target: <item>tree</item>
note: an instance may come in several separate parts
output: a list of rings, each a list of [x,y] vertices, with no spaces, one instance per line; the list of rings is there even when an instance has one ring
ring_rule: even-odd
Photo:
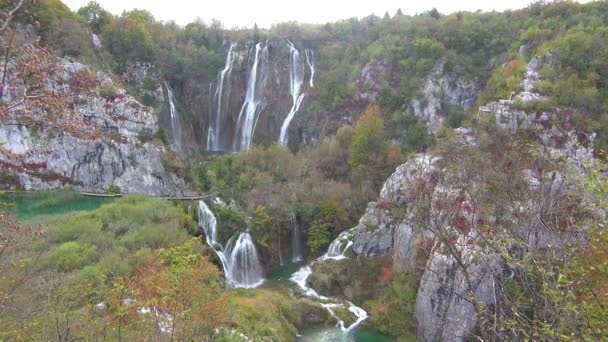
[[[85,22],[90,28],[92,32],[96,34],[100,34],[105,27],[105,26],[109,24],[112,19],[111,13],[102,8],[100,4],[95,1],[91,1],[85,6],[78,9],[77,13],[83,18]]]
[[[363,115],[358,121],[356,126],[352,144],[352,158],[351,163],[354,168],[364,166],[377,167],[382,165],[372,165],[373,163],[382,161],[386,156],[387,149],[386,134],[382,114],[378,106],[373,105],[369,107]]]

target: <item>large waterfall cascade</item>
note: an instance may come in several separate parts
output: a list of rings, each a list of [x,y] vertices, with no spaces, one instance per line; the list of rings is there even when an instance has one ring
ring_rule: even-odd
[[[286,146],[288,142],[288,129],[291,122],[298,110],[306,94],[301,91],[302,85],[304,81],[305,71],[303,61],[301,60],[299,51],[295,47],[288,39],[287,43],[290,49],[290,91],[293,103],[281,127],[279,142],[281,145]]]
[[[173,92],[169,85],[165,81],[165,87],[167,91],[168,102],[169,106],[171,122],[171,130],[173,143],[175,147],[178,151],[182,151],[182,147],[181,128],[179,118],[179,114],[175,107],[174,100],[175,102]]]
[[[217,221],[213,213],[203,200],[199,200],[199,225],[205,233],[206,238],[206,242],[216,253],[222,264],[228,286],[246,288],[253,288],[259,286],[264,282],[263,269],[259,260],[257,250],[249,232],[244,232],[235,237],[231,237],[224,248],[218,240]]]
[[[289,126],[299,110],[308,89],[313,88],[315,71],[314,54],[312,50],[308,49],[298,50],[294,43],[288,40],[283,41],[259,42],[245,50],[239,50],[240,46],[235,43],[229,44],[223,70],[219,71],[216,80],[210,84],[210,95],[206,146],[208,151],[238,151],[251,149],[258,121],[263,112],[272,110],[274,116],[275,106],[278,102],[286,104],[287,98],[283,95],[266,97],[265,94],[285,94],[270,87],[283,87],[289,84],[290,108],[282,122],[276,140],[285,147],[288,143],[289,133]],[[271,48],[276,48],[279,44],[286,44],[289,49],[289,75],[282,73],[280,65],[284,65],[271,56]],[[244,94],[237,116],[235,110],[234,103],[237,98],[241,101],[240,94]],[[238,83],[237,75],[247,75],[243,83]],[[236,90],[242,84],[244,89]],[[308,80],[308,87],[303,86]],[[288,77],[288,81],[282,81]],[[273,57],[277,54],[272,52]]]
[[[230,95],[230,84],[228,81],[225,88],[224,84],[226,79],[229,79],[231,74],[235,57],[234,50],[237,44],[233,42],[230,46],[228,51],[224,68],[219,73],[215,92],[212,99],[211,104],[215,103],[216,107],[214,111],[211,106],[209,112],[209,119],[207,139],[207,150],[214,151],[220,150],[222,147],[220,141],[222,134],[224,133],[222,125],[222,117],[226,111],[227,105],[227,100]]]
[[[264,64],[267,62],[268,52],[268,41],[262,49],[262,43],[258,42],[255,46],[255,52],[253,64],[249,73],[246,92],[245,99],[237,120],[237,133],[234,140],[234,150],[249,150],[253,140],[254,130],[264,97],[263,93],[266,81],[266,65],[262,65],[258,76],[260,61]]]

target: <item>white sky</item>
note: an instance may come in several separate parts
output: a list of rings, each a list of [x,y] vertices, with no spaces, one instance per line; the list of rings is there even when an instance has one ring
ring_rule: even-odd
[[[457,11],[475,11],[479,9],[487,11],[525,8],[532,0],[423,0],[414,1],[410,0],[250,0],[202,0],[198,1],[186,0],[97,0],[100,5],[114,14],[119,14],[126,10],[135,8],[148,10],[158,19],[166,21],[175,20],[179,25],[184,25],[199,17],[208,23],[213,18],[219,19],[226,28],[241,27],[252,27],[255,22],[261,27],[268,27],[275,23],[289,21],[297,21],[301,23],[325,23],[353,17],[364,17],[373,13],[382,17],[387,10],[392,16],[399,7],[406,14],[413,14],[436,8],[442,13],[446,14]],[[87,4],[91,0],[63,0],[73,11]]]

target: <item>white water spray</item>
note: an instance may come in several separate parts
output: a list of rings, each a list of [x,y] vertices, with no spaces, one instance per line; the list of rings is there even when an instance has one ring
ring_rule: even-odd
[[[302,267],[290,277],[291,281],[297,284],[300,288],[307,296],[319,299],[325,301],[330,301],[332,302],[322,304],[328,311],[338,322],[338,326],[344,333],[348,333],[355,328],[368,317],[367,312],[361,308],[348,301],[339,302],[327,297],[320,295],[313,289],[307,286],[307,278],[312,274],[312,265],[321,260],[332,259],[340,259],[347,258],[342,254],[353,244],[350,240],[350,231],[343,231],[334,241],[330,246],[330,250],[322,256],[308,265]],[[356,321],[346,328],[344,321],[336,315],[335,310],[340,307],[347,307],[349,311],[355,315]],[[347,240],[346,247],[341,247]]]
[[[287,40],[287,43],[290,49],[290,89],[293,101],[292,106],[282,125],[279,139],[279,143],[283,146],[286,146],[288,142],[288,129],[291,122],[298,110],[304,98],[305,94],[300,92],[304,79],[304,66],[301,60],[300,55],[294,44]]]
[[[268,48],[268,41],[263,49],[259,41],[255,46],[255,50],[254,61],[249,74],[245,99],[237,120],[237,134],[235,135],[234,150],[249,150],[252,144],[255,125],[261,107],[263,102],[263,96],[266,80],[266,76],[263,68],[258,76],[258,68],[261,59],[263,63],[267,62]]]
[[[290,222],[292,230],[292,262],[299,262],[303,260],[301,243],[300,236],[300,232],[299,225],[297,219],[297,217],[293,212],[290,216]]]
[[[217,105],[216,110],[214,111],[210,109],[209,114],[209,121],[207,139],[207,150],[214,151],[222,150],[221,141],[221,137],[223,132],[222,123],[223,109],[228,106],[223,106],[224,101],[229,97],[230,91],[230,84],[228,81],[226,92],[226,96],[224,96],[224,83],[225,79],[229,79],[231,73],[234,60],[234,48],[236,47],[236,43],[232,43],[229,48],[226,59],[224,69],[221,70],[218,76],[218,81],[213,100]]]
[[[344,231],[328,246],[328,251],[320,258],[324,260],[331,259],[338,260],[348,258],[344,254],[353,244],[352,240],[350,240],[351,232],[347,230],[348,231]]]
[[[311,49],[306,49],[305,52],[306,57],[306,61],[309,67],[311,75],[310,74],[310,79],[309,84],[312,89],[314,86],[314,76],[315,72],[314,57],[314,53]]]
[[[182,151],[181,138],[181,127],[179,119],[179,114],[176,109],[174,102],[174,98],[173,91],[165,81],[165,87],[167,91],[168,102],[169,106],[171,122],[171,127],[172,137],[174,145],[178,151]]]
[[[199,225],[205,233],[206,238],[206,242],[215,252],[222,264],[228,286],[246,288],[253,288],[259,286],[264,282],[263,271],[254,243],[249,233],[245,232],[241,233],[236,239],[233,236],[228,242],[225,248],[218,242],[217,231],[217,221],[214,215],[207,205],[201,200],[199,203]]]

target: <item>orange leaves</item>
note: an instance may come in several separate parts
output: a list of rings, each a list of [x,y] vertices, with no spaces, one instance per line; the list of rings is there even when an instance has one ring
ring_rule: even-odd
[[[224,292],[220,271],[215,265],[192,250],[192,242],[167,250],[157,250],[147,257],[143,264],[134,270],[132,276],[124,278],[115,284],[109,303],[112,308],[113,321],[126,322],[136,331],[158,331],[159,328],[168,333],[176,334],[178,340],[199,340],[210,333],[225,321],[226,317],[225,303],[229,298]]]
[[[393,268],[389,265],[384,265],[383,267],[382,265],[380,272],[379,279],[378,279],[381,284],[387,284],[393,280],[394,279],[394,275]]]
[[[520,60],[510,60],[506,65],[503,71],[503,77],[506,78],[510,77],[517,73],[517,72],[523,68],[523,62]]]

